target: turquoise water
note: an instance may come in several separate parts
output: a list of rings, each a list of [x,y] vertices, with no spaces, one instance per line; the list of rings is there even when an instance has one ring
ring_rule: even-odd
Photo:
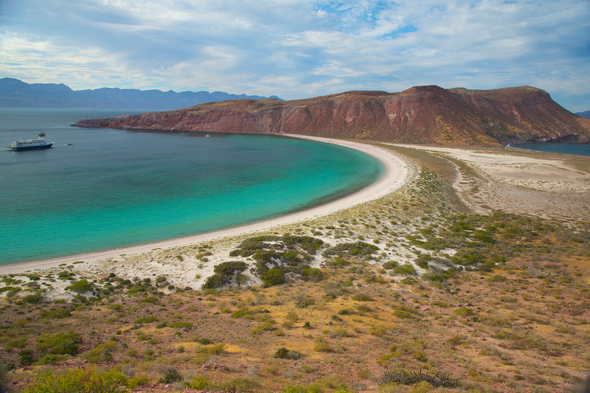
[[[539,151],[570,154],[579,155],[590,156],[590,144],[580,144],[558,143],[520,143],[518,144],[513,144],[512,146],[525,149],[530,149]]]
[[[190,235],[261,220],[330,201],[365,187],[379,178],[383,172],[381,164],[374,158],[350,149],[316,142],[266,136],[232,135],[190,135],[99,129],[74,128],[68,126],[81,118],[110,117],[134,111],[49,109],[0,109],[0,146],[7,147],[13,140],[34,138],[41,130],[47,133],[46,140],[57,142],[51,150],[20,152],[0,151],[0,264],[14,263],[128,246]]]

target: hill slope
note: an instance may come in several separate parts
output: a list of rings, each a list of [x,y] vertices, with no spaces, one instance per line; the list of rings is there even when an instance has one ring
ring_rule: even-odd
[[[378,91],[353,91],[333,95],[293,101],[280,101],[275,99],[227,101],[203,104],[180,110],[95,120],[81,120],[74,125],[84,127],[104,127],[126,129],[141,129],[190,132],[273,134],[298,134],[351,139],[409,143],[422,143],[446,145],[492,145],[510,141],[551,141],[590,142],[590,120],[580,118],[555,103],[545,91],[528,86],[491,90],[443,89],[437,86],[419,86],[397,93],[390,93]]]
[[[103,88],[91,90],[75,91],[63,84],[28,84],[17,79],[3,77],[0,81],[0,107],[23,108],[78,108],[133,109],[155,109],[162,110],[182,108],[202,103],[226,100],[245,99],[259,99],[264,97],[229,94],[222,92],[216,92],[210,93],[205,91],[195,92],[185,92],[177,93],[171,90],[167,92],[156,90],[143,91],[135,89]]]

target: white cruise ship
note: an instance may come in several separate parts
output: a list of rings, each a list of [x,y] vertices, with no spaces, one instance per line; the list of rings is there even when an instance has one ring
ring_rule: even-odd
[[[47,149],[52,147],[55,142],[48,142],[41,138],[41,136],[45,136],[45,133],[40,133],[40,138],[36,139],[32,139],[24,141],[19,141],[13,142],[9,150],[16,151],[32,150]]]

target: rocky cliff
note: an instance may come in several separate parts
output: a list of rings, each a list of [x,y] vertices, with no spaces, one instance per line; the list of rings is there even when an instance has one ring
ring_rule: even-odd
[[[117,117],[108,119],[80,120],[74,125],[81,127],[103,127],[136,130],[154,130],[188,132],[269,134],[297,134],[339,138],[392,142],[446,145],[493,145],[510,141],[557,141],[565,139],[569,142],[590,142],[590,120],[578,117],[555,103],[545,91],[528,86],[491,90],[442,89],[436,86],[419,86],[397,93],[390,93],[378,91],[354,91],[302,100],[280,101],[275,99],[227,101],[203,104],[180,110]]]

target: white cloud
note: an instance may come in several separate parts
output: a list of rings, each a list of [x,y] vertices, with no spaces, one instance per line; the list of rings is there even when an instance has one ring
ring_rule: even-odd
[[[557,2],[546,0],[505,2],[498,0],[466,1],[402,0],[392,3],[379,0],[348,1],[334,0],[305,1],[301,0],[244,1],[178,0],[161,1],[131,0],[3,0],[0,4],[1,73],[28,82],[63,82],[76,89],[112,86],[183,90],[199,88],[240,93],[267,95],[275,94],[288,99],[355,89],[401,90],[418,84],[436,84],[446,87],[490,88],[528,84],[552,89],[551,94],[567,107],[590,106],[588,101],[575,103],[578,97],[589,97],[583,86],[589,86],[590,8],[586,0],[564,0]]]

